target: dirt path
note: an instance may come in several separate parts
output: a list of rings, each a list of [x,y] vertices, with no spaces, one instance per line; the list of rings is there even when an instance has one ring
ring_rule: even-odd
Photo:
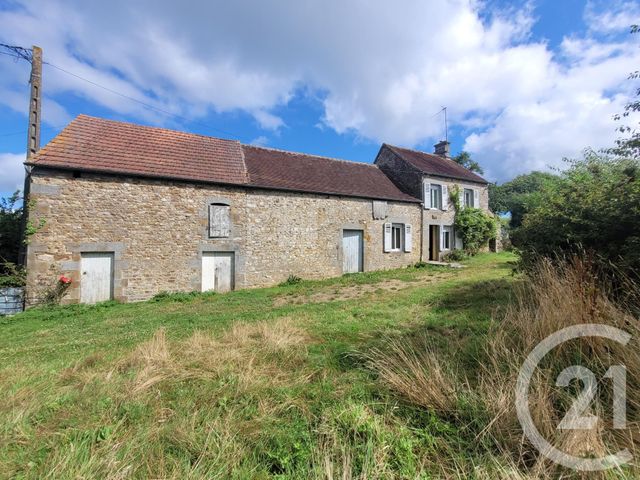
[[[350,300],[360,298],[373,293],[381,291],[397,291],[409,288],[441,281],[446,278],[450,278],[453,273],[445,272],[422,276],[414,280],[407,281],[398,279],[391,279],[369,284],[359,284],[343,286],[337,285],[324,287],[320,289],[316,289],[315,293],[311,294],[297,293],[299,294],[280,295],[274,299],[274,307],[278,307],[286,305],[295,304],[322,303],[326,302]]]

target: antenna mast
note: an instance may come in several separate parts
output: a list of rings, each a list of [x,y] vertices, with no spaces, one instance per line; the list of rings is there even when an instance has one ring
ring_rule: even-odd
[[[448,131],[447,112],[447,107],[445,106],[442,107],[442,112],[444,112],[444,125],[445,141],[449,142],[448,141]]]

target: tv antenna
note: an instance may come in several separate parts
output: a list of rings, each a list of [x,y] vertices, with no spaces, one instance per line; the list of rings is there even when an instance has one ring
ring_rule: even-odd
[[[441,110],[442,113],[443,111],[444,129],[444,133],[445,141],[449,142],[448,141],[448,131],[447,112],[447,107],[445,106],[443,106]]]

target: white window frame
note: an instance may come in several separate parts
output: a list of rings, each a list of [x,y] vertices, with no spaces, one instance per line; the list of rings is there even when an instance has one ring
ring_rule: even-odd
[[[434,210],[443,210],[442,199],[442,190],[443,188],[441,184],[431,183],[430,186],[430,208]],[[435,204],[434,202],[435,199]]]
[[[473,208],[475,207],[475,197],[474,190],[470,188],[465,188],[464,191],[464,207],[468,207]]]
[[[451,250],[451,246],[453,238],[453,227],[449,225],[450,226],[441,226],[441,251],[447,251]]]
[[[391,232],[391,252],[398,252],[404,250],[405,236],[405,225],[398,223],[392,223]]]

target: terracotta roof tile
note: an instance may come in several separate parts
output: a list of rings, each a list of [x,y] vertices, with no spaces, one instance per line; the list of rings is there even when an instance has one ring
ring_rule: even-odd
[[[203,136],[159,128],[143,126],[80,115],[75,119],[58,135],[32,158],[31,164],[71,169],[130,174],[232,184],[246,184],[248,180],[239,142]]]
[[[302,191],[360,197],[415,202],[419,200],[400,191],[378,167],[371,164],[341,160],[318,156],[259,147],[242,145],[251,185],[268,188]]]
[[[184,180],[189,181],[229,184],[264,188],[414,202],[419,200],[400,191],[383,172],[374,165],[244,145],[234,141],[80,115],[27,163],[34,165],[77,170]]]
[[[460,165],[452,160],[439,155],[399,147],[387,144],[382,145],[392,151],[425,174],[439,176],[485,184],[488,183],[485,179]]]

